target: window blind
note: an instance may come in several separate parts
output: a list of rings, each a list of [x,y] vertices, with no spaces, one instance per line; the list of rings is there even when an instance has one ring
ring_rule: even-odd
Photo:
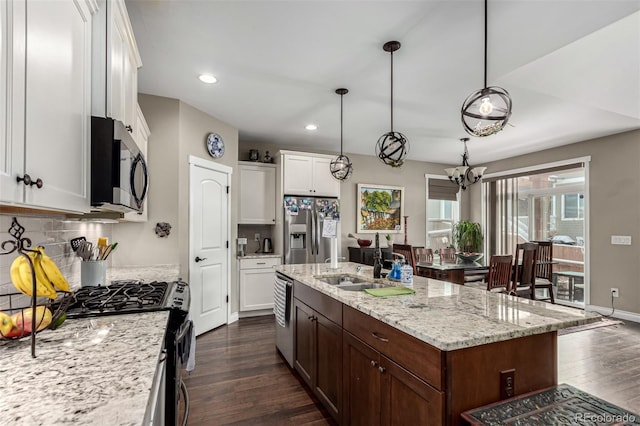
[[[456,201],[459,188],[459,186],[450,180],[429,178],[428,181],[428,198],[435,200],[443,200]]]

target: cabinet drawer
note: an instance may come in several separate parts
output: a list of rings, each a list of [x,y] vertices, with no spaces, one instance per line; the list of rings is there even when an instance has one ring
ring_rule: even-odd
[[[258,259],[240,259],[240,269],[248,269],[267,268],[271,268],[274,266],[281,264],[280,258],[260,258]]]
[[[335,323],[341,326],[342,324],[342,303],[304,284],[294,281],[294,285],[293,294],[295,298],[301,301]]]
[[[443,371],[442,352],[438,349],[419,340],[378,320],[345,305],[343,309],[343,328],[388,357],[404,367],[439,390],[443,390]]]

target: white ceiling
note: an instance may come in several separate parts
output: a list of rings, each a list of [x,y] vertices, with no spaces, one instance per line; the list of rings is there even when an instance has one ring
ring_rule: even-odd
[[[381,49],[386,41],[399,40],[403,47],[394,54],[394,130],[404,133],[411,144],[408,159],[458,164],[463,146],[457,139],[467,136],[460,123],[460,108],[467,95],[483,86],[483,0],[368,1],[360,0],[326,1],[282,1],[130,0],[126,1],[143,64],[139,72],[139,92],[179,99],[239,129],[241,141],[264,142],[336,152],[340,151],[340,99],[334,90],[342,86],[350,90],[344,98],[344,152],[373,155],[375,142],[390,127],[390,55]],[[507,129],[487,138],[472,138],[468,145],[472,165],[611,134],[640,128],[640,0],[490,0],[488,10],[488,84],[504,87],[513,97],[513,113]],[[196,78],[203,72],[214,74],[220,82],[206,86]],[[320,126],[314,133],[303,129],[308,122]]]

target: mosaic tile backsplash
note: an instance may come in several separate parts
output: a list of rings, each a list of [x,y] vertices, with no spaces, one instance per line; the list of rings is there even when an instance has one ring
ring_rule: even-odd
[[[45,247],[45,251],[56,263],[69,282],[72,288],[80,285],[80,258],[76,256],[69,242],[73,238],[83,236],[89,241],[96,242],[99,237],[107,237],[111,242],[112,224],[72,221],[66,221],[54,218],[6,215],[0,215],[0,242],[12,239],[8,232],[11,226],[12,218],[16,217],[18,221],[26,230],[23,236],[30,239],[33,247],[40,245]],[[17,254],[0,255],[0,295],[17,292],[11,283],[10,272],[10,267]]]

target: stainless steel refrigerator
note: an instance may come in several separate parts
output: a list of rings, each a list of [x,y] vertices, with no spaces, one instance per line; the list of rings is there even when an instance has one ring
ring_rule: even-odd
[[[325,219],[337,220],[337,237],[340,238],[339,203],[338,198],[322,198],[285,196],[284,201],[284,264],[323,263],[330,257],[330,238],[323,237],[323,228]],[[338,244],[338,256],[340,256],[340,244]]]

